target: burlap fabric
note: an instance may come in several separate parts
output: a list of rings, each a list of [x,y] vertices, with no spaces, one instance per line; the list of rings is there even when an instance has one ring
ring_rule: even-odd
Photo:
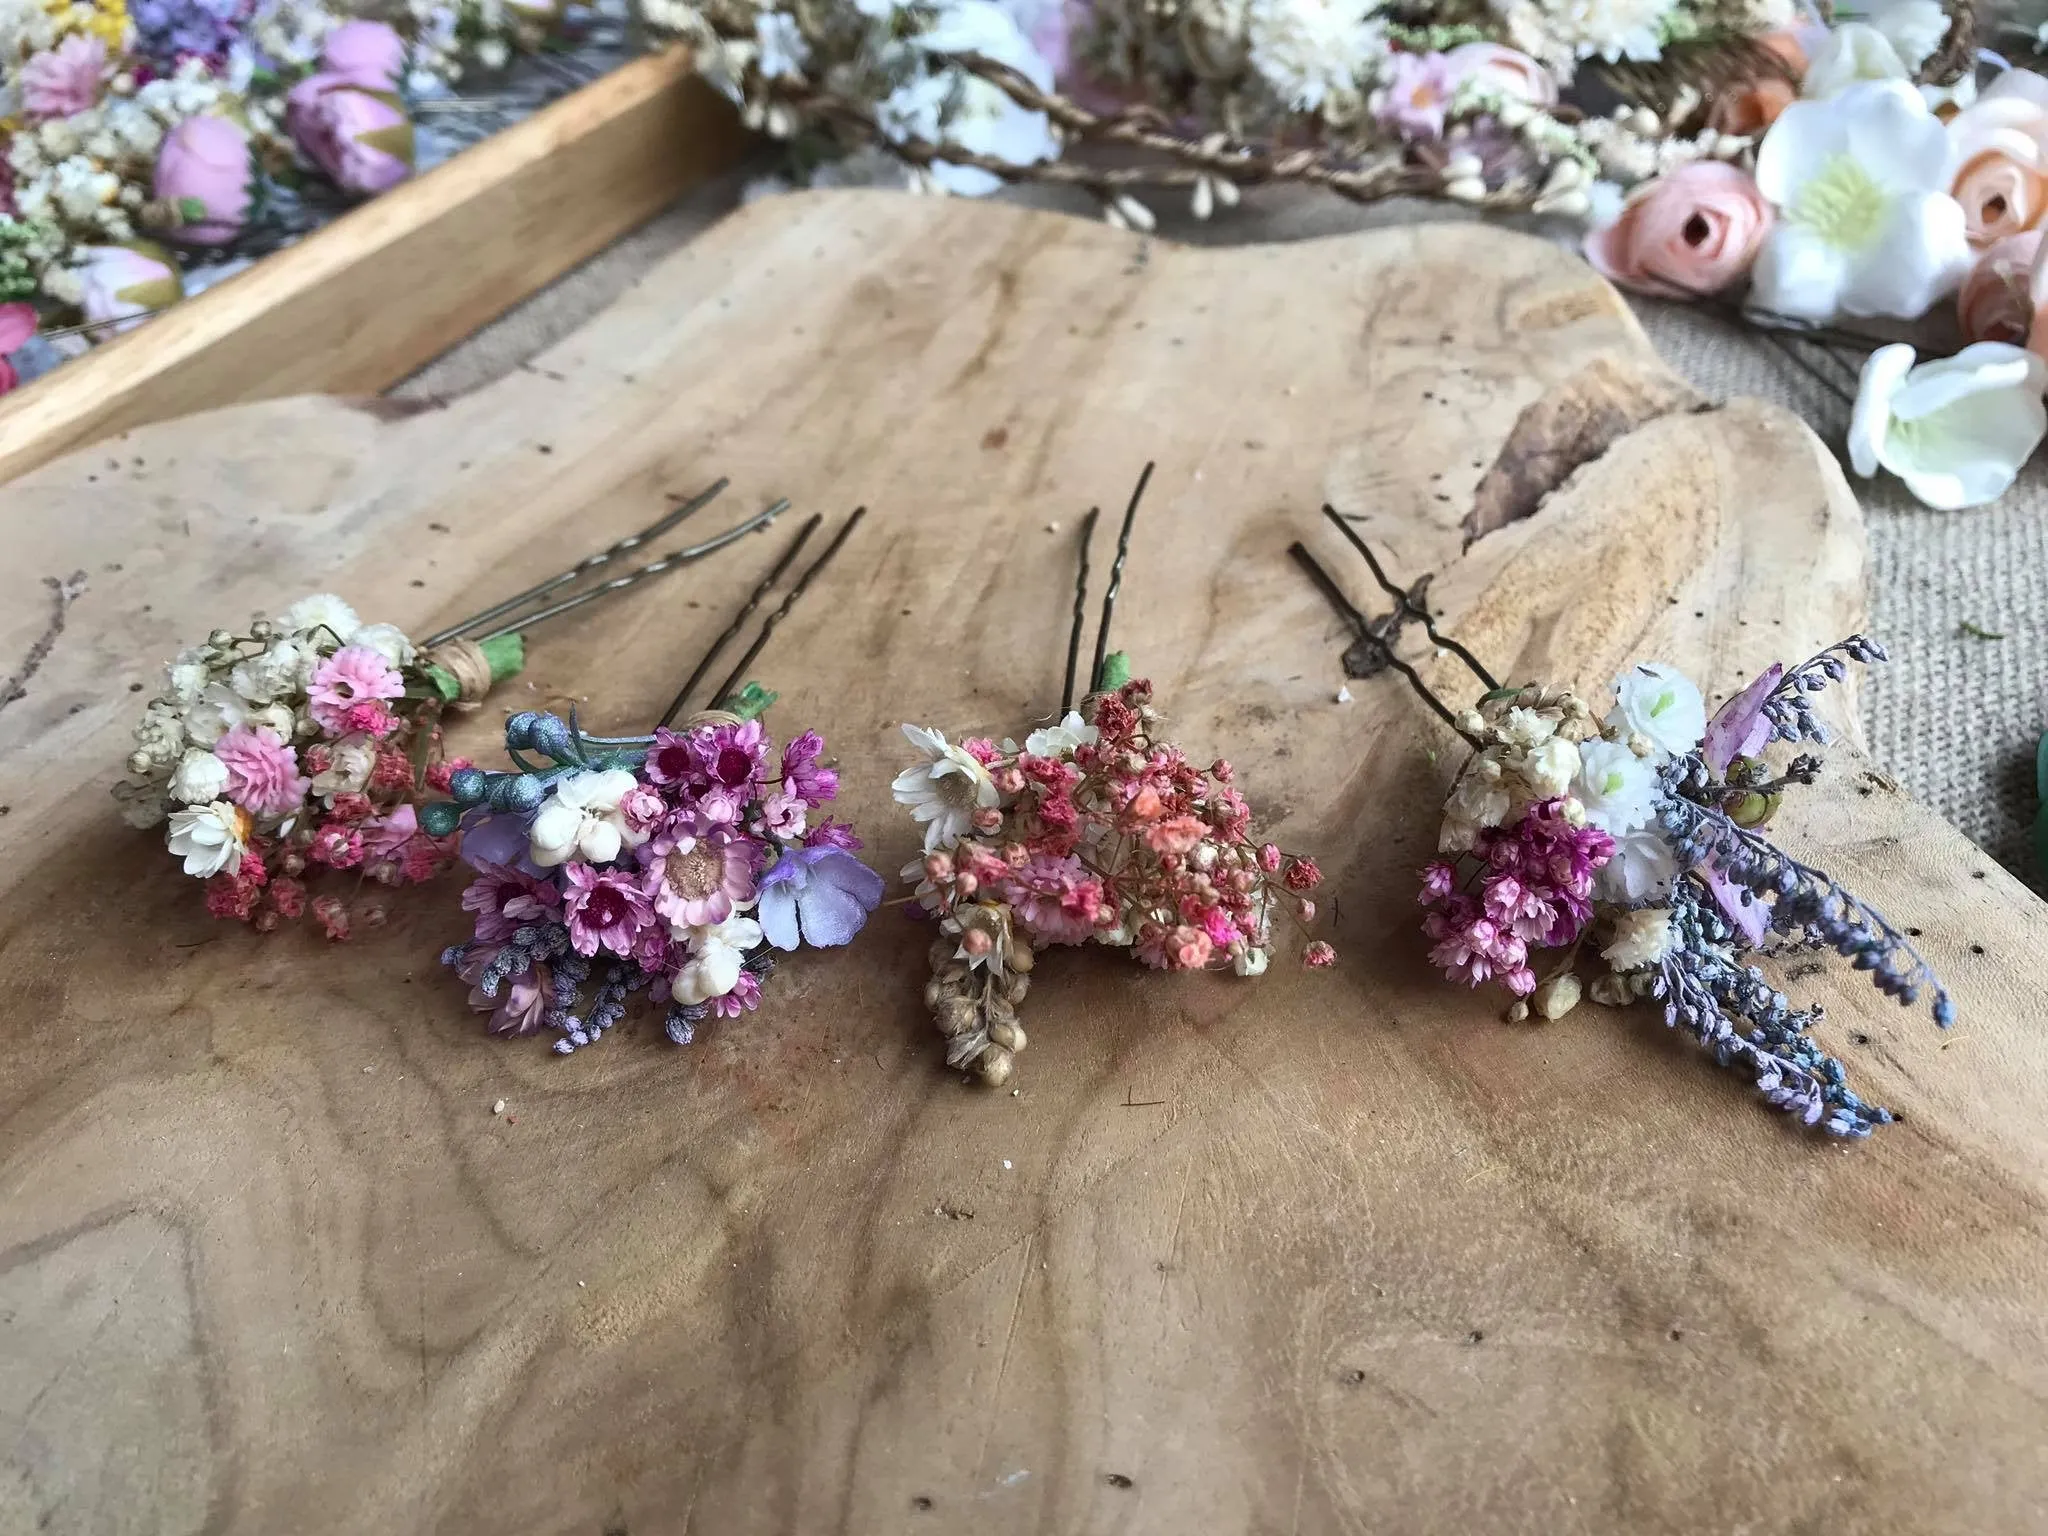
[[[1892,664],[1877,670],[1864,696],[1867,737],[1878,763],[2007,867],[2048,895],[2048,874],[2032,853],[2035,746],[2048,724],[2048,456],[2042,456],[2000,503],[1973,512],[1939,513],[1922,508],[1890,480],[1855,482],[1870,524],[1872,632],[1890,649]],[[736,205],[757,167],[707,186],[439,359],[396,392],[413,396],[451,396],[503,375],[583,323],[667,255]],[[1847,408],[1772,347],[1699,312],[1645,300],[1636,309],[1662,356],[1709,397],[1756,395],[1794,409],[1839,450]],[[1327,198],[1277,193],[1208,224],[1165,213],[1161,234],[1202,243],[1230,244],[1300,239],[1397,222],[1460,216],[1438,205],[1391,204],[1363,210]],[[1021,189],[1014,200],[1088,215],[1092,210],[1040,189]]]

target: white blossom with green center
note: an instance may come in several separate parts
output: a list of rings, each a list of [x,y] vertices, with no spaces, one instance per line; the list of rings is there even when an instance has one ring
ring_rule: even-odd
[[[2002,495],[2048,432],[2048,409],[2041,398],[2048,387],[2048,364],[2030,351],[2004,343],[1983,341],[1952,356],[1916,366],[1914,349],[1901,343],[1877,349],[1864,366],[1849,437],[1851,463],[1858,474],[1869,478],[1881,466],[1899,477],[1919,500],[1940,510],[1979,506]]]
[[[1820,322],[1846,315],[1916,318],[1955,289],[1972,264],[1963,210],[1950,194],[1950,145],[1944,128],[1911,86],[1897,79],[1857,84],[1826,100],[1793,102],[1774,123],[1759,148],[1756,177],[1759,188],[1780,213],[1752,273],[1752,302],[1762,309]]]

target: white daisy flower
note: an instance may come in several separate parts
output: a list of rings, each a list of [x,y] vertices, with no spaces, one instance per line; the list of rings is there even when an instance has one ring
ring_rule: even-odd
[[[924,845],[927,852],[951,847],[972,830],[975,810],[997,807],[999,796],[986,767],[964,750],[951,744],[936,730],[904,723],[902,732],[926,760],[899,773],[891,784],[895,801],[910,808],[915,820],[926,823]]]
[[[171,854],[182,858],[185,874],[204,879],[219,873],[235,873],[246,848],[251,824],[247,813],[227,801],[217,800],[205,805],[171,812],[167,842]]]

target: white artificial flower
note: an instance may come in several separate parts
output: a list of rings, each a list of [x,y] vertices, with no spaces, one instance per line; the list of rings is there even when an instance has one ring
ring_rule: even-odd
[[[1245,32],[1251,65],[1279,100],[1296,112],[1346,115],[1356,111],[1385,51],[1383,24],[1374,19],[1372,0],[1264,0],[1248,9]]]
[[[203,691],[200,701],[186,710],[184,722],[186,732],[191,744],[211,748],[226,732],[248,723],[249,703],[225,683],[210,683]]]
[[[1517,771],[1535,800],[1549,800],[1565,794],[1579,773],[1581,764],[1581,748],[1565,738],[1552,736],[1524,756]]]
[[[1604,724],[1636,733],[1647,739],[1662,754],[1676,756],[1693,750],[1703,738],[1707,722],[1704,701],[1697,686],[1670,663],[1640,663],[1615,680],[1616,702]]]
[[[255,704],[266,704],[300,689],[308,648],[290,638],[272,643],[264,652],[236,663],[229,675],[229,684],[241,698]]]
[[[1027,736],[1024,750],[1032,756],[1044,758],[1059,757],[1082,745],[1094,745],[1100,740],[1097,728],[1086,723],[1078,712],[1070,710],[1058,724],[1038,729]]]
[[[1775,120],[1759,148],[1755,176],[1760,191],[1780,212],[1752,271],[1752,300],[1765,310],[1825,322],[1840,314],[1916,318],[1953,290],[1972,266],[1963,210],[1948,191],[1950,150],[1946,131],[1904,80],[1858,83],[1827,101],[1794,101]]]
[[[2005,493],[2048,431],[2048,411],[2041,398],[2048,385],[2048,363],[2030,351],[2003,342],[1978,342],[1951,356],[1915,366],[1913,347],[1899,343],[1878,348],[1864,364],[1848,439],[1852,465],[1859,475],[1870,478],[1881,466],[1896,475],[1921,502],[1943,511],[1984,505]]]
[[[209,802],[221,797],[226,791],[229,777],[226,765],[213,753],[201,748],[188,748],[180,759],[169,780],[168,793],[171,798],[187,805]]]
[[[758,67],[763,78],[770,79],[800,77],[809,57],[809,49],[795,18],[783,12],[763,11],[755,16],[755,29]]]
[[[1613,937],[1601,953],[1615,971],[1624,972],[1643,969],[1658,963],[1678,947],[1669,909],[1660,905],[1619,913],[1613,921]]]
[[[672,982],[673,997],[684,1004],[699,1004],[730,993],[739,981],[746,953],[762,944],[764,932],[754,918],[735,915],[718,924],[688,928],[689,959]]]
[[[181,857],[185,874],[203,879],[238,870],[251,825],[247,813],[225,800],[216,800],[206,805],[173,811],[170,815],[167,844],[172,854]]]
[[[276,620],[280,627],[290,633],[310,634],[317,630],[329,631],[338,645],[347,645],[361,626],[361,621],[352,608],[335,594],[313,594],[296,601]]]
[[[386,623],[364,625],[355,632],[349,644],[370,648],[379,653],[395,668],[407,667],[415,659],[416,649],[407,635],[396,626]]]
[[[1612,858],[1596,872],[1594,892],[1597,901],[1619,904],[1637,904],[1665,896],[1679,873],[1676,857],[1671,848],[1655,828],[1646,826],[1615,838],[1616,849]]]
[[[1882,0],[1869,13],[1869,23],[1888,40],[1909,73],[1915,74],[1940,47],[1949,30],[1952,21],[1938,0]]]
[[[1256,977],[1265,973],[1270,963],[1269,951],[1259,947],[1248,947],[1232,959],[1234,973],[1241,977]]]
[[[368,783],[375,766],[376,754],[374,743],[366,736],[358,735],[342,739],[326,748],[329,767],[312,776],[311,791],[329,801],[342,794],[360,792]]]
[[[1818,47],[1800,85],[1801,96],[1815,100],[1830,99],[1857,83],[1888,80],[1910,81],[1913,71],[1901,57],[1892,40],[1876,27],[1862,22],[1846,21],[1833,28]]]
[[[951,744],[936,730],[904,724],[902,733],[923,756],[923,762],[901,771],[892,782],[893,799],[911,809],[914,820],[926,823],[924,845],[927,852],[952,847],[972,829],[974,812],[979,808],[994,808],[1000,796],[985,766],[964,750]]]
[[[1659,786],[1654,768],[1623,745],[1596,738],[1581,747],[1581,772],[1571,787],[1573,795],[1583,806],[1585,822],[1616,837],[1645,826],[1654,816]]]
[[[621,799],[638,785],[634,774],[622,769],[576,771],[555,781],[552,796],[535,817],[530,828],[530,858],[535,865],[552,868],[576,857],[597,865],[617,858],[623,848],[639,845],[648,835],[628,827],[619,809]]]

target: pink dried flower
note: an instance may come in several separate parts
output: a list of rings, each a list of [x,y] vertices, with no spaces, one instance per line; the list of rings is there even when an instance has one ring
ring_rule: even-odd
[[[363,857],[363,840],[360,833],[352,827],[330,823],[319,830],[307,850],[308,857],[314,861],[339,869],[353,867],[361,862]]]
[[[627,828],[643,836],[650,835],[670,815],[670,808],[657,790],[643,784],[625,792],[618,802],[619,813]]]
[[[783,791],[800,799],[808,806],[815,807],[835,798],[839,787],[839,776],[836,770],[819,766],[818,761],[824,749],[824,740],[817,732],[807,730],[786,744],[782,755]]]
[[[574,949],[586,958],[595,955],[601,947],[624,958],[633,956],[639,931],[654,921],[652,906],[634,871],[614,869],[600,871],[579,859],[560,866],[568,886],[563,892],[563,910]]]
[[[1181,925],[1174,929],[1169,944],[1169,953],[1174,967],[1186,969],[1199,969],[1206,965],[1212,950],[1211,940],[1204,930],[1187,925]]]
[[[361,821],[375,814],[375,805],[366,795],[359,793],[344,793],[336,796],[328,812],[328,819],[332,821],[352,823]]]
[[[721,923],[733,915],[739,904],[754,900],[757,890],[756,872],[759,862],[759,844],[719,831],[681,839],[671,851],[654,857],[646,866],[644,890],[653,910],[676,929]]]
[[[269,884],[269,898],[276,910],[286,919],[294,919],[302,914],[306,893],[304,885],[296,879],[280,876]]]
[[[398,725],[397,717],[382,700],[368,700],[349,706],[343,716],[345,733],[360,733],[380,738],[389,735]]]
[[[1185,854],[1193,851],[1202,841],[1209,831],[1207,825],[1193,816],[1181,815],[1147,825],[1143,834],[1144,842],[1155,852],[1165,854]]]
[[[102,85],[110,73],[105,45],[97,38],[74,33],[52,50],[36,54],[21,66],[19,78],[22,102],[27,117],[37,120],[63,118],[89,110],[98,101]]]
[[[1316,968],[1322,968],[1334,965],[1337,957],[1334,947],[1325,941],[1317,940],[1308,944],[1303,953],[1303,960],[1306,965]]]
[[[1390,56],[1387,82],[1375,102],[1375,117],[1405,138],[1435,139],[1442,135],[1450,99],[1457,82],[1457,73],[1443,53],[1396,52]]]
[[[1275,844],[1268,842],[1260,847],[1258,854],[1260,866],[1268,873],[1276,873],[1281,869],[1284,857],[1280,848]]]
[[[772,837],[786,840],[800,837],[804,829],[808,807],[803,798],[781,791],[777,791],[768,795],[762,802],[758,829]]]
[[[1244,937],[1226,911],[1220,907],[1212,907],[1203,916],[1203,926],[1212,944],[1219,948],[1225,948]]]
[[[807,847],[829,846],[846,851],[857,851],[865,845],[851,827],[828,820],[808,829],[803,838]]]
[[[1102,908],[1102,886],[1076,858],[1035,855],[995,882],[1002,899],[1010,904],[1034,941],[1043,944],[1080,944],[1094,935]]]
[[[688,782],[693,775],[695,759],[690,749],[688,735],[658,726],[654,732],[654,741],[647,751],[642,769],[649,780],[658,785],[682,784]]]
[[[350,724],[350,712],[357,704],[400,697],[405,690],[401,675],[380,652],[366,646],[346,646],[325,659],[314,672],[308,691],[309,709],[316,722],[333,736],[349,734],[364,727]]]
[[[324,895],[314,899],[311,904],[314,917],[321,925],[330,940],[342,941],[350,937],[350,919],[346,908],[340,899],[330,895]]]
[[[771,746],[758,719],[702,726],[688,733],[687,741],[692,762],[691,782],[707,791],[721,791],[737,805],[734,820],[755,795],[766,768]]]
[[[1321,883],[1322,876],[1318,866],[1312,858],[1300,857],[1293,860],[1287,867],[1282,882],[1286,889],[1297,894],[1311,890]]]
[[[985,766],[992,766],[1002,760],[1003,753],[992,739],[983,737],[964,738],[960,744],[962,749]]]
[[[738,1018],[744,1011],[755,1010],[759,1006],[760,990],[759,979],[753,972],[742,971],[732,990],[711,1000],[712,1013],[720,1018]]]
[[[268,727],[239,726],[225,733],[214,746],[214,753],[228,770],[227,797],[256,818],[280,818],[303,804],[311,781],[299,773],[297,758],[291,747]]]
[[[366,855],[375,858],[389,858],[400,854],[419,833],[416,810],[411,803],[400,804],[387,815],[370,819],[362,825]]]

